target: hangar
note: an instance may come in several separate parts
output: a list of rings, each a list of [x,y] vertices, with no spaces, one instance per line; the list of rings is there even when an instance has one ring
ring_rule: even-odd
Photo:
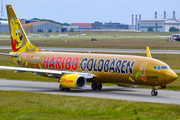
[[[155,12],[155,16],[154,19],[147,19],[141,20],[141,15],[139,18],[138,24],[136,24],[135,28],[140,31],[147,32],[149,27],[152,27],[153,29],[153,31],[158,32],[169,32],[169,29],[172,27],[176,27],[174,28],[180,29],[180,23],[179,19],[176,19],[175,15],[175,11],[173,11],[173,17],[171,18],[166,18],[166,11],[164,11],[164,17],[162,18],[157,18],[157,12]],[[136,18],[137,20],[137,15]]]
[[[25,24],[24,23],[26,22],[21,21],[23,27],[26,32],[38,32],[40,30],[43,32],[61,32],[61,30],[62,26],[58,24],[47,21],[38,21],[32,22]]]
[[[2,20],[0,22],[0,32],[9,32],[9,30],[8,21]]]
[[[180,29],[180,21],[173,19],[151,19],[151,20],[149,19],[147,20],[139,20],[139,31],[147,32],[148,28],[148,27],[152,27],[155,32],[169,32],[169,28],[174,27]]]

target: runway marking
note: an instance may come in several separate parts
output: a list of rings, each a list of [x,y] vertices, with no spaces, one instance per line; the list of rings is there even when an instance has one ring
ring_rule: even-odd
[[[172,98],[180,98],[180,97],[170,96],[162,96],[160,97]]]

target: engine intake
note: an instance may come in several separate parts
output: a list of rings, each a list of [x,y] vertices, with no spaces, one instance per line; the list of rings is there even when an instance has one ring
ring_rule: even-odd
[[[82,75],[76,74],[66,74],[68,75],[63,75],[60,79],[60,83],[63,88],[72,88],[83,89],[86,85],[87,81],[86,80]]]

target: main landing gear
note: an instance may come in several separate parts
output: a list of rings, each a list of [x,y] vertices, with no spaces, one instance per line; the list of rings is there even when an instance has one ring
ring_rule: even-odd
[[[61,91],[69,91],[71,89],[69,88],[63,88],[63,86],[59,85],[60,92]]]
[[[158,95],[158,91],[156,90],[152,90],[151,93],[152,96],[157,96]]]
[[[102,88],[102,83],[92,83],[91,87],[93,91],[94,90],[101,90]]]

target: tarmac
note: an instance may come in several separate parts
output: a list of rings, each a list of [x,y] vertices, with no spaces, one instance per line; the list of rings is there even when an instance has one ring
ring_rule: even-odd
[[[158,96],[151,96],[151,89],[133,88],[127,88],[115,86],[103,86],[102,90],[98,91],[99,90],[96,91],[92,90],[90,85],[88,85],[84,88],[86,89],[72,89],[69,91],[60,91],[59,88],[59,83],[53,82],[40,82],[28,81],[8,80],[4,79],[0,79],[0,90],[7,91],[20,91],[36,93],[40,93],[58,95],[74,96],[87,97],[97,98],[110,99],[120,100],[131,101],[135,101],[144,102],[157,103],[172,104],[176,104],[180,105],[180,91],[162,90],[158,90]]]

